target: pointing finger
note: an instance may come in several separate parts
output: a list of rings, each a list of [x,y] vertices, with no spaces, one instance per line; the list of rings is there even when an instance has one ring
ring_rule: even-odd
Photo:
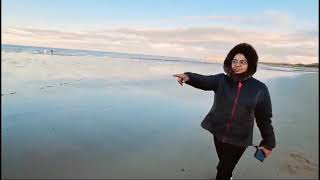
[[[172,75],[175,77],[182,77],[183,74],[174,74],[176,75]]]

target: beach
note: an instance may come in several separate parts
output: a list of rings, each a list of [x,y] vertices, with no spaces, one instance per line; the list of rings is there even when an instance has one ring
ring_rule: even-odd
[[[172,75],[185,72],[193,72],[205,75],[223,73],[222,64],[216,63],[195,62],[187,59],[176,61],[170,58],[110,53],[104,54],[76,51],[69,53],[57,50],[55,55],[44,54],[42,49],[32,48],[28,50],[21,46],[19,50],[2,48],[2,97],[2,162],[2,178],[88,178],[92,179],[107,178],[196,179],[211,179],[215,177],[218,158],[215,152],[212,135],[200,127],[200,123],[212,106],[214,94],[212,91],[203,91],[187,85],[180,86]],[[273,110],[273,123],[277,144],[270,157],[262,163],[253,158],[255,148],[248,147],[234,171],[233,178],[252,179],[262,178],[267,179],[318,179],[319,160],[319,100],[318,72],[296,71],[289,68],[281,68],[264,65],[259,67],[254,77],[266,84],[270,92]],[[256,124],[254,130],[254,143],[259,144],[261,137]]]

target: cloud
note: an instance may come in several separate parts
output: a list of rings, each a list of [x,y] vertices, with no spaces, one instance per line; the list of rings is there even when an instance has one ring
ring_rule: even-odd
[[[259,26],[280,27],[286,27],[294,25],[294,22],[293,17],[291,17],[288,13],[271,10],[267,10],[261,14],[246,16],[236,15],[222,15],[200,16],[188,16],[183,19],[187,19],[185,20],[201,21],[224,22],[228,24],[243,24],[247,26]]]
[[[86,31],[70,32],[59,30],[15,27],[11,28],[6,28],[3,32],[3,38],[2,43],[65,48],[123,52],[170,56],[189,57],[203,59],[208,59],[221,62],[232,47],[241,42],[247,42],[253,45],[257,50],[261,61],[276,62],[305,63],[313,63],[318,61],[318,30],[302,30],[288,33],[271,31],[266,31],[246,30],[238,28],[228,28],[217,26],[210,26],[206,27],[170,28],[122,28],[106,29]]]

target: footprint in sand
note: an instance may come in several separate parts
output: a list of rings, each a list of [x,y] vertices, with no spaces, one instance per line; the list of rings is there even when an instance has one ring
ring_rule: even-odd
[[[63,83],[59,83],[59,85],[61,85],[70,84],[65,82]]]
[[[48,131],[52,133],[56,133],[55,128],[48,128]]]
[[[12,93],[5,94],[1,94],[1,96],[9,95],[18,94],[15,92],[10,92]]]
[[[42,89],[54,87],[56,86],[52,85],[46,85],[48,86],[41,87],[38,89]],[[63,83],[59,83],[60,86],[67,84],[70,84],[65,82]]]
[[[286,162],[284,163],[286,163],[283,168],[292,175],[306,175],[313,176],[317,174],[318,170],[318,165],[316,164],[306,157],[306,155],[300,152],[292,152],[288,154],[290,155],[289,156]]]
[[[47,88],[56,87],[52,85],[48,85],[46,86],[41,87],[38,89],[43,89]]]

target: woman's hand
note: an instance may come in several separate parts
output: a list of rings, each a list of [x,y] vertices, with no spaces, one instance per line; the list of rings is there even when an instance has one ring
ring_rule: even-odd
[[[262,146],[260,146],[259,149],[262,149],[265,154],[266,158],[269,157],[272,152],[273,151],[269,150]]]
[[[183,83],[187,82],[189,79],[189,77],[185,74],[176,74],[172,76],[177,77],[178,77],[178,81],[181,86],[183,86]]]

